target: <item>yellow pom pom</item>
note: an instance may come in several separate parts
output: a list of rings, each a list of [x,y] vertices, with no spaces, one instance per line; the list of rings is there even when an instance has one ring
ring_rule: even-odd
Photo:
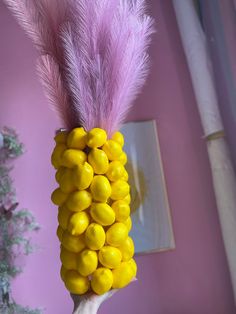
[[[87,146],[89,146],[91,148],[95,148],[100,147],[105,143],[107,138],[107,134],[106,134],[105,130],[98,128],[94,128],[90,130],[87,135]]]
[[[130,189],[130,188],[129,184],[125,181],[121,180],[118,180],[114,182],[111,184],[112,193],[111,191],[111,198],[114,200],[120,200],[124,198],[129,193]]]
[[[121,250],[122,256],[122,261],[128,261],[133,257],[134,253],[134,245],[133,241],[131,237],[127,237],[127,238],[119,247],[120,252]]]
[[[85,249],[79,254],[77,262],[78,270],[79,273],[84,276],[87,276],[93,273],[96,269],[98,264],[98,260],[97,253],[94,251],[87,249]]]
[[[106,240],[109,245],[116,247],[118,247],[127,239],[128,233],[127,226],[122,223],[115,223],[107,230],[106,235]]]
[[[86,144],[86,135],[87,135],[85,131],[81,126],[80,128],[76,128],[71,131],[68,136],[67,140],[67,144],[68,148],[73,148],[82,150],[85,148]]]
[[[113,209],[115,213],[116,221],[123,222],[127,220],[130,214],[130,208],[128,204],[123,200],[119,200],[112,203],[112,209]]]
[[[110,163],[108,169],[106,173],[106,175],[110,181],[115,181],[121,179],[125,174],[125,169],[123,165],[122,165],[120,161],[113,161],[111,162]]]
[[[60,206],[62,207],[59,207],[58,212],[58,222],[61,227],[65,230],[67,228],[68,224],[68,222],[73,213],[64,206]]]
[[[105,174],[108,169],[109,163],[108,158],[106,154],[103,150],[96,148],[95,148],[91,150],[88,156],[88,160],[93,169],[96,174]]]
[[[59,184],[61,189],[64,193],[70,193],[76,190],[76,188],[74,184],[72,179],[73,177],[73,170],[71,169],[65,169],[64,172],[61,177],[60,180]]]
[[[125,152],[123,151],[119,157],[118,160],[122,163],[120,164],[125,165],[127,162],[127,156]]]
[[[61,250],[60,257],[63,267],[68,270],[72,269],[76,270],[77,268],[77,255],[74,253],[69,251],[62,247]]]
[[[71,252],[77,253],[81,251],[85,248],[85,243],[83,235],[78,236],[74,236],[72,235],[67,231],[66,230],[63,234],[62,240],[62,244],[64,248]]]
[[[54,138],[54,139],[57,144],[61,143],[59,144],[66,144],[66,143],[68,132],[64,130],[63,131],[59,131]]]
[[[90,286],[89,283],[89,279],[86,277],[80,275],[77,271],[72,270],[67,272],[65,276],[65,283],[66,287],[72,294],[76,294],[80,295],[84,294],[88,291]]]
[[[94,272],[92,276],[91,285],[92,289],[96,294],[101,295],[105,293],[111,289],[113,281],[113,278],[112,273],[110,269],[101,267],[102,268],[99,268]]]
[[[129,233],[132,228],[132,221],[130,215],[127,220],[123,222],[126,226],[128,230]]]
[[[67,200],[68,194],[67,194],[63,192],[62,192],[60,188],[58,188],[54,190],[51,196],[51,199],[54,204],[60,206]]]
[[[122,148],[124,144],[124,137],[122,133],[120,132],[115,132],[112,136],[112,140],[113,140],[118,143]]]
[[[122,257],[122,255],[119,249],[116,248],[111,246],[103,246],[99,252],[99,259],[100,263],[104,266],[112,269],[117,267],[120,265]]]
[[[64,232],[63,228],[60,226],[58,226],[57,231],[57,236],[60,242],[62,241],[63,232]]]
[[[115,214],[113,210],[108,204],[104,203],[92,203],[90,211],[90,213],[93,219],[98,223],[104,226],[107,226],[113,224],[115,220]]]
[[[112,140],[108,140],[103,146],[102,148],[103,150],[106,154],[109,160],[113,161],[114,160],[118,160],[122,153],[122,149],[120,145],[116,142]]]
[[[67,206],[69,210],[74,211],[76,212],[81,211],[87,208],[91,205],[92,200],[92,196],[91,195],[88,191],[84,190],[82,191],[77,191],[70,194],[66,203],[66,207]]]
[[[62,156],[66,149],[67,148],[65,144],[57,144],[54,149],[51,156],[51,162],[54,167],[54,168],[58,169],[62,164]]]
[[[60,275],[62,280],[64,281],[65,279],[65,277],[67,270],[62,264],[60,271]]]
[[[88,214],[84,211],[82,211],[72,215],[69,220],[68,227],[68,229],[72,235],[76,236],[82,234],[87,228],[89,224],[90,219]]]
[[[122,262],[120,266],[115,269],[112,270],[113,277],[113,281],[112,288],[117,289],[123,288],[129,284],[133,278],[134,276],[134,272],[131,266],[128,262]]]
[[[90,164],[86,162],[83,164],[81,164],[77,166],[73,169],[73,181],[75,185],[79,190],[83,190],[88,188],[90,185],[92,181],[94,173],[93,169],[90,165]]]
[[[69,149],[65,150],[62,156],[61,161],[62,165],[68,168],[72,168],[77,165],[82,164],[86,161],[87,157],[85,153],[83,151],[74,149]]]
[[[90,188],[92,195],[93,199],[99,202],[106,202],[109,197],[110,197],[111,193],[111,188],[109,180],[104,176],[100,175],[95,175],[92,182]]]
[[[98,250],[102,248],[105,242],[105,232],[102,226],[98,224],[94,223],[93,223],[89,225],[85,233],[85,240],[86,244],[90,249],[94,250]]]

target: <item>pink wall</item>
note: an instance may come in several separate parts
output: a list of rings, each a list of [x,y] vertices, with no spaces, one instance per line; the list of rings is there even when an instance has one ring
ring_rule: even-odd
[[[207,154],[190,80],[185,61],[170,0],[153,0],[150,8],[157,21],[158,30],[151,49],[152,63],[152,72],[145,88],[130,115],[130,119],[141,119],[156,118],[158,127],[169,197],[172,213],[177,249],[171,252],[150,255],[137,258],[139,268],[138,281],[116,295],[103,306],[100,313],[171,314],[234,314],[235,310],[229,275],[219,225],[209,168]],[[56,208],[50,203],[50,194],[54,187],[53,171],[49,163],[54,130],[60,126],[54,114],[50,111],[35,73],[35,62],[37,54],[27,38],[1,2],[0,7],[0,87],[1,111],[0,124],[15,127],[26,147],[27,153],[16,162],[14,173],[15,183],[21,206],[32,209],[43,229],[34,239],[41,248],[38,252],[25,260],[26,265],[25,272],[14,283],[14,295],[18,302],[32,306],[40,305],[46,308],[45,314],[59,314],[70,313],[72,306],[70,299],[59,278],[59,246],[55,235],[56,225]]]

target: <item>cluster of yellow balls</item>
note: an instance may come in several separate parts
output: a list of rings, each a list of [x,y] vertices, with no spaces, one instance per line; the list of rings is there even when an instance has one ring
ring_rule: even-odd
[[[134,252],[134,244],[129,234],[132,224],[130,216],[130,188],[128,182],[128,174],[124,166],[128,159],[122,148],[124,144],[123,135],[119,132],[114,133],[111,139],[107,139],[107,134],[103,129],[95,128],[87,132],[81,127],[74,129],[70,132],[62,131],[55,136],[56,145],[52,154],[51,161],[57,171],[55,176],[59,186],[52,194],[52,202],[59,206],[58,213],[58,225],[57,234],[61,244],[61,252],[60,256],[62,264],[61,271],[61,277],[70,293],[81,295],[91,290],[97,294],[101,295],[112,289],[124,288],[136,275],[137,267],[133,258]]]

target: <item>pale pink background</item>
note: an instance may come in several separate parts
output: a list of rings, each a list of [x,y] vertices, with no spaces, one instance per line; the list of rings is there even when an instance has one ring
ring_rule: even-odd
[[[171,314],[235,314],[232,291],[220,230],[205,144],[189,76],[170,0],[153,0],[150,9],[156,20],[158,30],[154,38],[151,51],[152,63],[152,71],[146,86],[135,106],[129,118],[135,120],[156,118],[157,122],[169,197],[172,213],[176,244],[176,251],[150,255],[137,258],[139,269],[137,282],[118,293],[102,307],[100,313]],[[55,185],[50,160],[50,153],[52,149],[54,131],[60,124],[54,113],[50,111],[35,73],[35,63],[37,54],[29,40],[0,1],[0,91],[1,109],[0,124],[15,127],[28,152],[15,163],[14,177],[21,206],[32,210],[43,229],[33,240],[42,248],[26,260],[25,272],[14,282],[13,290],[16,301],[26,305],[44,307],[47,314],[60,314],[71,313],[72,303],[59,277],[59,246],[55,235],[57,222],[56,209],[50,202],[50,195]]]

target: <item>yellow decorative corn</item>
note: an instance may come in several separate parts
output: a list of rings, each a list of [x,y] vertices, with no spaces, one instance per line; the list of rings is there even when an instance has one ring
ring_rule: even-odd
[[[59,206],[58,213],[58,224],[57,235],[61,245],[61,277],[67,288],[71,293],[82,295],[90,290],[97,294],[102,294],[113,288],[123,288],[136,276],[137,266],[133,259],[134,251],[134,242],[128,235],[132,225],[130,214],[130,188],[128,182],[128,174],[124,166],[128,160],[126,154],[122,149],[124,142],[124,136],[119,132],[114,133],[111,139],[107,139],[107,134],[103,129],[95,128],[86,133],[82,127],[73,129],[70,133],[63,131],[54,136],[56,144],[51,158],[52,164],[57,171],[55,177],[59,186],[52,194],[52,202]]]

